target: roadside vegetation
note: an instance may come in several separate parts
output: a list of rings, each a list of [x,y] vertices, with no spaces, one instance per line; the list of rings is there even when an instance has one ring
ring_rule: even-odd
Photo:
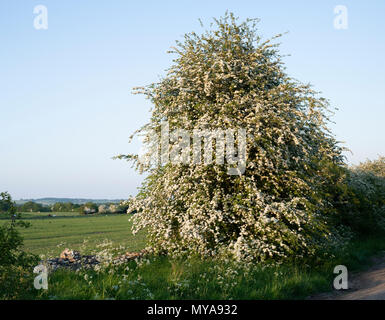
[[[187,260],[175,259],[165,256],[154,256],[116,266],[108,264],[100,269],[76,272],[64,270],[59,270],[49,275],[49,285],[48,290],[32,291],[34,299],[226,299],[303,299],[313,294],[331,291],[334,276],[333,270],[336,265],[343,264],[347,266],[349,273],[361,270],[370,265],[370,258],[377,254],[385,254],[385,236],[374,236],[369,238],[353,240],[345,249],[335,253],[335,258],[317,263],[305,260],[296,264],[287,264],[272,266],[255,265],[247,268],[232,261],[215,261],[211,259],[204,260],[191,258]],[[18,298],[30,297],[26,292],[22,292]]]
[[[28,222],[22,221],[17,213],[11,197],[7,192],[0,193],[0,216],[7,218],[6,222],[0,224],[0,298],[5,299],[15,299],[21,297],[29,297],[33,292],[33,288],[31,284],[33,284],[32,269],[38,261],[37,256],[23,250],[23,239],[19,231],[20,228],[29,228]]]

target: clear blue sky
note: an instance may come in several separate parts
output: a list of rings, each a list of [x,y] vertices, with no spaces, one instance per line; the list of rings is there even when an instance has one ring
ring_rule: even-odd
[[[132,87],[156,82],[171,62],[172,55],[165,53],[186,32],[201,30],[198,18],[208,23],[211,17],[219,17],[228,9],[242,18],[260,18],[260,31],[265,38],[281,32],[290,31],[282,39],[281,52],[292,56],[285,58],[288,74],[304,82],[309,82],[339,109],[333,119],[336,123],[332,128],[337,137],[354,153],[347,157],[352,164],[385,153],[384,117],[385,65],[385,1],[257,1],[128,1],[81,1],[67,0],[63,1],[1,0],[0,8],[0,191],[8,190],[15,199],[49,196],[65,197],[124,198],[135,193],[142,179],[125,161],[111,160],[114,155],[136,150],[138,145],[128,146],[128,136],[148,120],[150,104],[143,97],[130,94]],[[336,30],[333,26],[333,7],[342,4],[348,8],[348,30]],[[33,8],[40,3],[48,8],[48,30],[35,30]]]

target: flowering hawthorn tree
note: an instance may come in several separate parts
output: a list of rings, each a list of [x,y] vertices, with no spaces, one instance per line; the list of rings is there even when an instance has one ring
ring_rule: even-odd
[[[285,72],[277,47],[271,40],[263,41],[257,33],[256,20],[252,18],[240,23],[232,14],[226,14],[223,18],[214,19],[214,27],[200,35],[193,32],[185,35],[183,42],[178,42],[171,52],[177,55],[166,76],[158,82],[147,87],[136,88],[137,92],[145,94],[153,104],[151,121],[135,133],[143,135],[148,157],[159,154],[159,144],[154,142],[154,132],[159,134],[162,122],[167,121],[171,130],[181,128],[191,131],[197,128],[214,130],[219,128],[246,129],[247,167],[242,175],[228,175],[226,164],[180,163],[169,162],[156,165],[141,161],[138,155],[121,155],[117,157],[133,161],[137,169],[148,174],[139,194],[129,202],[132,208],[138,212],[134,217],[134,232],[146,227],[149,237],[149,243],[156,252],[167,252],[174,255],[227,256],[244,261],[282,260],[288,258],[314,254],[319,246],[328,238],[327,216],[333,211],[327,195],[327,186],[334,182],[327,168],[343,165],[342,151],[327,128],[329,110],[327,101],[316,94],[311,88],[292,79]]]

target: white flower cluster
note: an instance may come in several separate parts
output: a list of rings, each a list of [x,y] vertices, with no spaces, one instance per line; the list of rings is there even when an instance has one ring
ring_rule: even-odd
[[[227,175],[227,166],[214,163],[207,165],[200,163],[167,163],[160,167],[144,166],[135,155],[122,155],[118,157],[134,161],[138,170],[149,174],[138,196],[130,201],[131,209],[138,211],[134,216],[134,231],[145,228],[148,232],[150,246],[156,251],[179,255],[226,256],[242,261],[279,261],[287,258],[315,254],[318,243],[325,240],[329,234],[323,217],[329,210],[330,205],[322,196],[324,186],[330,182],[326,168],[342,163],[341,150],[327,128],[328,103],[306,85],[301,84],[286,75],[275,44],[270,41],[263,41],[257,36],[254,20],[249,20],[239,24],[232,14],[227,14],[223,19],[215,20],[217,28],[202,35],[191,33],[172,51],[178,55],[165,78],[149,87],[138,89],[138,93],[144,93],[154,104],[151,121],[139,131],[150,149],[159,147],[150,140],[153,132],[160,133],[162,121],[168,121],[171,130],[178,128],[208,130],[245,128],[247,132],[247,165],[243,175],[235,176]]]

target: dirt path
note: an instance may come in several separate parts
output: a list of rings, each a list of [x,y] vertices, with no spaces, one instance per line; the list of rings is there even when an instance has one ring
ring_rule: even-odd
[[[367,271],[349,275],[348,282],[349,289],[345,290],[340,290],[329,293],[324,293],[309,297],[309,299],[315,300],[385,300],[385,255],[375,258],[374,257],[372,266]]]

